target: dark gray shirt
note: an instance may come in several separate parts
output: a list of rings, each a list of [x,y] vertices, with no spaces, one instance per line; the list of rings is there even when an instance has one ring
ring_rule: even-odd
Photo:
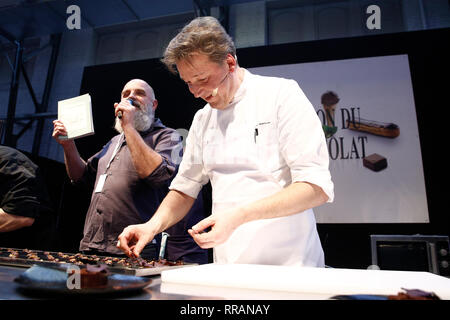
[[[116,247],[117,237],[127,225],[143,223],[150,219],[167,192],[168,184],[176,171],[176,165],[172,159],[172,154],[177,154],[181,147],[180,136],[175,130],[164,126],[158,118],[148,131],[140,134],[148,146],[160,154],[164,160],[146,179],[140,179],[134,167],[129,149],[126,143],[126,139],[122,138],[121,146],[108,168],[107,168],[121,135],[114,136],[101,150],[87,161],[87,166],[82,180],[87,182],[95,180],[95,185],[85,222],[84,231],[84,236],[80,243],[80,250],[97,250],[112,254],[123,254],[121,250]],[[107,177],[101,192],[95,192],[95,187],[99,181],[100,176],[106,173]]]

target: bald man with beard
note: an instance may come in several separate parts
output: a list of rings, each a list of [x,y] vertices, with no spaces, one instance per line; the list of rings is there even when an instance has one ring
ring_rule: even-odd
[[[88,254],[123,255],[122,251],[116,247],[117,237],[126,226],[147,221],[155,212],[168,190],[168,184],[175,174],[177,166],[172,158],[180,149],[181,138],[175,130],[164,126],[159,119],[155,118],[155,111],[158,105],[153,89],[144,80],[134,79],[126,84],[122,90],[120,103],[114,103],[115,127],[119,134],[114,137],[97,153],[85,161],[80,156],[74,141],[59,139],[59,136],[68,134],[64,125],[59,119],[54,121],[53,137],[63,148],[67,174],[73,183],[90,183],[94,188],[84,227],[83,238],[80,243],[80,251]],[[180,246],[185,249],[177,251],[178,255],[169,258],[201,263],[207,262],[207,253],[188,238],[187,227],[202,219],[203,209],[200,200],[194,214],[181,224],[186,227],[185,234],[172,234],[176,238],[183,237],[189,242],[181,241]],[[144,258],[153,259],[158,258],[160,237],[144,248]],[[181,232],[178,227],[174,232]]]

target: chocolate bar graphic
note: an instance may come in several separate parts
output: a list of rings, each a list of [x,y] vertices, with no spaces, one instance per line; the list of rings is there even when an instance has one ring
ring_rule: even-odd
[[[384,157],[378,154],[375,153],[370,155],[363,158],[363,166],[373,171],[377,172],[382,170],[386,168],[387,166],[387,159]]]

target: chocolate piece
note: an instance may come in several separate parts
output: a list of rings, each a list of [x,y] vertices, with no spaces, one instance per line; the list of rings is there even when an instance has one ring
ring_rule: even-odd
[[[86,269],[81,269],[80,273],[81,283],[81,288],[94,288],[106,286],[108,281],[108,275],[106,271],[102,269],[103,270],[97,271],[92,271],[85,268]]]
[[[384,157],[378,154],[375,153],[363,158],[363,166],[376,172],[380,171],[386,168],[387,166],[387,159]]]

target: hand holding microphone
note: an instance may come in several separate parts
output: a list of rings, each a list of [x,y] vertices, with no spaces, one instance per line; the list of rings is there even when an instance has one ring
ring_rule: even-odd
[[[131,99],[127,99],[128,102],[133,106],[137,107],[138,106],[134,104],[136,103]],[[119,110],[117,114],[118,118],[121,119],[122,119],[123,113],[122,115],[122,111]]]

